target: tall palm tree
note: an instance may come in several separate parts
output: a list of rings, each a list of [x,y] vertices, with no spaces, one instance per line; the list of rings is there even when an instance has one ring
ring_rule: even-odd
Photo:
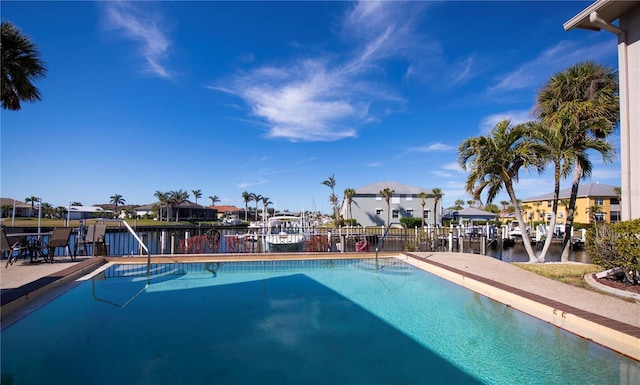
[[[176,217],[176,222],[179,222],[179,206],[187,201],[189,197],[189,194],[181,189],[177,191],[171,191],[168,193],[168,197],[167,201],[170,206],[175,208]]]
[[[584,171],[592,169],[584,148],[592,149],[601,153],[606,162],[610,160],[614,150],[611,144],[601,139],[589,137],[581,137],[580,133],[571,132],[571,124],[562,130],[542,124],[534,124],[532,132],[534,137],[540,145],[541,155],[547,163],[551,163],[554,170],[554,189],[552,201],[552,213],[543,248],[538,258],[541,262],[545,262],[546,256],[550,246],[557,220],[560,183],[562,179],[569,177],[575,164],[580,164]]]
[[[464,204],[465,204],[464,200],[460,199],[457,199],[454,203],[453,209],[454,208],[456,210],[460,210],[462,209]]]
[[[387,226],[390,225],[390,214],[391,216],[390,209],[390,200],[395,192],[395,191],[390,189],[386,186],[384,189],[380,191],[380,195],[384,198],[387,204],[387,215],[388,217],[387,222]]]
[[[567,216],[561,261],[568,261],[571,241],[571,234],[570,230],[573,224],[578,189],[580,180],[589,176],[591,171],[591,164],[583,161],[588,159],[588,138],[604,139],[613,132],[619,118],[618,81],[616,72],[612,68],[589,61],[577,64],[553,75],[543,87],[536,99],[536,110],[538,118],[544,125],[561,131],[566,136],[571,136],[575,153],[583,156],[574,158],[574,172]]]
[[[11,22],[5,21],[1,21],[1,38],[0,42],[1,60],[1,96],[3,108],[16,111],[21,109],[20,101],[27,101],[32,102],[41,99],[39,90],[34,86],[32,82],[45,76],[46,72],[45,64],[40,58],[40,54],[34,43],[15,26]]]
[[[270,201],[268,197],[263,196],[261,198],[263,205],[263,220],[266,220],[268,216],[268,212],[267,209],[268,205],[274,203]]]
[[[198,190],[192,190],[193,195],[196,205],[198,202],[198,198],[200,198],[202,197],[202,193],[201,190],[197,189]]]
[[[25,198],[25,203],[31,203],[31,216],[33,216],[35,205],[35,203],[39,202],[39,198],[34,196],[29,197]]]
[[[214,196],[209,196],[209,198],[211,201],[211,205],[214,206],[216,202],[220,202],[221,201],[219,197],[216,195],[212,195]]]
[[[113,209],[117,219],[119,217],[118,208],[119,205],[124,205],[125,201],[125,200],[122,195],[118,194],[115,194],[110,197],[110,204],[114,204],[115,208]]]
[[[251,194],[251,198],[256,204],[255,214],[255,218],[257,221],[258,211],[258,205],[262,198],[262,195],[254,193]]]
[[[522,168],[537,168],[539,172],[543,168],[537,155],[536,143],[529,138],[529,129],[527,125],[512,125],[509,120],[503,120],[492,129],[489,135],[470,138],[462,142],[458,150],[458,162],[462,169],[470,172],[464,188],[476,199],[480,199],[481,194],[486,190],[487,198],[487,203],[491,203],[500,191],[504,188],[508,193],[521,229],[527,229],[525,225],[514,190],[514,185],[518,180],[519,173]],[[522,231],[523,240],[530,262],[537,262],[536,258],[527,233]]]
[[[428,194],[425,192],[419,192],[417,195],[417,197],[421,199],[422,212],[421,219],[421,226],[423,229],[425,224],[424,217],[424,210],[426,203],[426,199],[429,198],[429,194]]]
[[[356,193],[355,189],[351,188],[346,188],[344,191],[344,198],[347,204],[348,210],[349,219],[352,220],[353,218],[352,213],[352,209],[353,197],[354,197]]]
[[[245,190],[242,194],[242,198],[244,202],[245,206],[245,221],[247,221],[248,204],[252,199],[253,194],[246,191]]]
[[[168,194],[157,190],[154,194],[154,195],[159,201],[159,219],[161,222],[163,217],[162,215],[162,211],[163,205],[165,208],[168,204]],[[168,219],[168,211],[167,213],[167,221]]]
[[[329,199],[332,204],[333,208],[333,215],[334,219],[338,220],[337,208],[337,204],[339,200],[335,194],[334,188],[335,188],[336,181],[335,183],[334,173],[333,175],[322,182],[322,184],[327,186],[332,189],[331,190],[331,194]]]
[[[437,224],[437,205],[439,201],[440,201],[444,194],[440,188],[435,188],[433,189],[432,190],[431,195],[434,199],[434,217],[433,221],[435,227]]]

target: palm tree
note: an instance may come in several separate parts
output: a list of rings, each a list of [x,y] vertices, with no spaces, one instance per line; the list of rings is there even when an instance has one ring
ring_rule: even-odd
[[[611,144],[601,139],[587,137],[582,139],[578,133],[572,132],[570,124],[566,129],[562,130],[542,124],[533,125],[533,135],[540,145],[541,155],[547,162],[552,164],[554,169],[554,189],[552,201],[552,213],[543,248],[538,258],[543,263],[550,246],[557,219],[560,184],[561,180],[566,178],[570,175],[575,163],[582,165],[583,170],[591,170],[591,165],[586,154],[582,149],[584,147],[600,152],[605,159],[610,159],[614,150]],[[575,144],[578,140],[582,144]]]
[[[113,209],[117,219],[119,216],[118,209],[118,205],[122,205],[126,202],[122,195],[118,194],[115,194],[110,197],[110,203],[114,204],[115,208]]]
[[[162,221],[162,207],[168,205],[168,194],[160,191],[155,191],[154,195],[159,201],[160,206],[159,207],[159,220]],[[167,221],[168,219],[168,211],[167,213]]]
[[[188,200],[189,196],[187,192],[181,189],[177,191],[170,191],[168,194],[168,198],[167,200],[169,205],[176,208],[176,222],[179,222],[179,206],[184,203]]]
[[[1,90],[2,108],[10,110],[21,110],[20,101],[27,101],[32,102],[41,99],[39,91],[32,82],[42,77],[46,74],[46,70],[44,62],[40,58],[40,54],[34,43],[15,26],[11,22],[5,21],[1,21],[1,38],[0,42],[1,60]]]
[[[322,184],[327,186],[332,189],[331,190],[332,192],[330,196],[330,202],[332,203],[333,209],[333,215],[334,219],[338,220],[337,208],[337,204],[339,200],[335,194],[334,188],[336,183],[335,179],[333,174],[332,176],[322,182]]]
[[[245,206],[245,221],[247,221],[248,204],[252,199],[252,194],[246,191],[245,190],[242,194],[242,196]]]
[[[541,163],[537,156],[536,143],[529,139],[529,129],[527,125],[517,125],[513,126],[509,120],[503,120],[496,125],[487,137],[482,136],[466,139],[458,148],[458,161],[463,170],[469,170],[470,172],[464,188],[476,199],[480,199],[482,193],[487,190],[487,203],[491,203],[500,191],[504,188],[508,193],[521,229],[526,229],[514,190],[514,182],[517,182],[520,169],[534,167],[541,171]],[[529,257],[529,262],[537,262],[527,232],[522,232],[523,241]]]
[[[429,194],[428,194],[424,192],[419,192],[417,195],[417,197],[421,199],[422,212],[421,219],[421,226],[423,229],[425,224],[424,217],[424,210],[426,203],[426,199],[429,198]]]
[[[270,201],[268,197],[263,196],[261,198],[263,205],[263,220],[266,220],[268,216],[268,212],[267,209],[268,205],[274,203]]]
[[[39,202],[39,198],[35,197],[36,196],[33,196],[25,198],[25,203],[31,203],[31,216],[33,216],[34,211],[35,203]]]
[[[211,201],[211,205],[214,206],[216,202],[220,202],[221,201],[219,197],[216,195],[212,195],[214,196],[209,196],[209,198]]]
[[[251,199],[256,202],[255,217],[256,221],[257,220],[258,212],[258,205],[262,198],[262,195],[254,193],[251,194]]]
[[[590,221],[593,225],[594,229],[594,234],[597,240],[598,236],[597,225],[598,214],[603,214],[604,212],[601,206],[594,204],[586,209],[586,212],[589,216]]]
[[[437,205],[440,200],[443,196],[444,194],[440,188],[436,188],[432,189],[431,195],[434,199],[434,226],[438,225],[437,224]]]
[[[351,188],[346,188],[344,191],[344,198],[346,201],[348,207],[349,215],[349,219],[352,220],[353,218],[352,213],[352,209],[353,197],[356,193],[355,189]]]
[[[197,204],[198,201],[199,200],[197,199],[202,197],[202,193],[201,190],[197,189],[198,190],[192,190],[193,195],[195,200],[195,204]]]
[[[386,200],[388,211],[387,209],[388,218],[387,222],[387,226],[390,225],[390,200],[395,192],[395,191],[390,189],[387,187],[380,191],[381,196]]]
[[[574,157],[573,177],[570,200],[565,228],[561,261],[566,262],[569,254],[571,241],[571,234],[570,230],[573,224],[578,187],[581,179],[590,176],[591,165],[588,161],[589,138],[604,139],[612,132],[619,119],[618,82],[616,73],[613,69],[588,61],[573,66],[552,76],[537,96],[536,105],[537,116],[543,125],[562,131],[564,137],[571,138],[574,152],[579,156]]]
[[[465,204],[464,200],[460,199],[457,199],[454,203],[453,209],[454,208],[456,210],[460,210],[462,209],[464,204]]]

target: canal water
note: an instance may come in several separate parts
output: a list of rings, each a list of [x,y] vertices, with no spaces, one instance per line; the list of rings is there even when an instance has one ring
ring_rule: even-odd
[[[488,249],[487,254],[495,258],[508,262],[527,262],[529,258],[523,244],[517,242],[514,246],[507,248],[494,250]],[[547,253],[545,260],[547,262],[559,262],[561,257],[562,245],[558,243],[553,243]],[[591,263],[591,257],[583,250],[579,250],[575,251],[570,251],[569,257],[569,261],[585,263]],[[541,248],[537,249],[536,245],[532,245],[536,256],[540,256]]]

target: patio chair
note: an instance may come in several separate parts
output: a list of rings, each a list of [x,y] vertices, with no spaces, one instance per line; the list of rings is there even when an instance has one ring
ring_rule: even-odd
[[[8,266],[16,261],[18,257],[25,255],[27,248],[22,239],[20,239],[12,243],[3,229],[2,228],[0,238],[0,251],[4,257],[5,252],[8,252],[8,259],[5,268],[8,268]]]
[[[106,224],[99,224],[95,223],[97,224],[92,225],[87,228],[87,233],[85,237],[78,237],[76,240],[72,260],[75,260],[79,248],[84,251],[84,255],[87,256],[88,254],[87,246],[89,245],[91,248],[91,256],[95,255],[95,246],[98,244],[104,243],[104,241],[106,230]]]
[[[70,242],[70,238],[73,228],[71,227],[55,227],[52,233],[49,237],[48,242],[43,243],[43,248],[48,250],[44,256],[45,262],[54,263],[55,250],[60,247],[65,248],[69,247]]]

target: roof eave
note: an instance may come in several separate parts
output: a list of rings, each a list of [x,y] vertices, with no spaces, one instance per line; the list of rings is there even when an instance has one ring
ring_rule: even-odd
[[[569,20],[563,24],[564,30],[568,31],[575,28],[597,31],[602,29],[590,22],[590,16],[593,11],[598,12],[599,16],[607,22],[610,23],[618,18],[629,9],[637,5],[638,1],[598,0]]]

